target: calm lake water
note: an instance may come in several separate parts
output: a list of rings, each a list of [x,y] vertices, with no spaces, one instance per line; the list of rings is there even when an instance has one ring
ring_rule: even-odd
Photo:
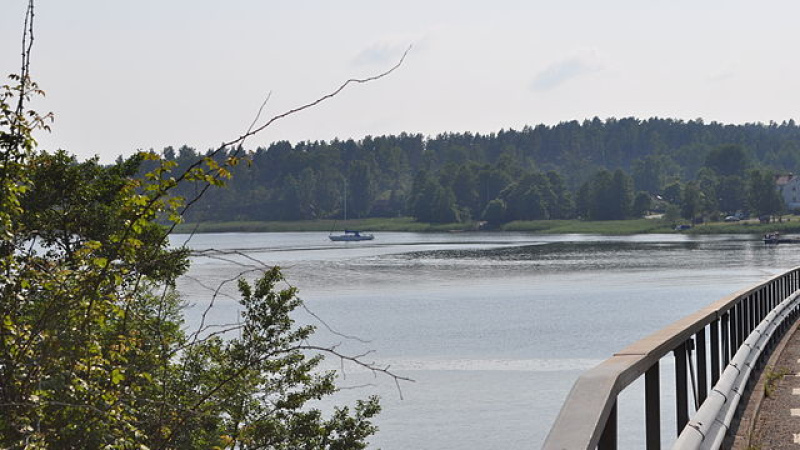
[[[179,290],[192,306],[187,312],[187,325],[196,326],[216,287],[225,282],[222,292],[235,297],[234,280],[241,275],[252,279],[260,265],[281,265],[289,284],[297,286],[310,312],[298,311],[297,322],[317,324],[316,344],[333,345],[353,355],[373,351],[365,358],[416,381],[395,385],[394,380],[328,359],[325,367],[341,370],[340,385],[346,387],[332,401],[342,404],[379,393],[384,409],[377,421],[381,431],[371,440],[374,449],[503,449],[540,447],[569,389],[579,374],[631,343],[717,299],[799,264],[798,246],[764,246],[756,236],[691,237],[679,235],[650,235],[623,237],[580,235],[543,236],[523,233],[376,233],[375,242],[332,243],[324,233],[228,233],[195,235],[187,244],[194,249],[210,251],[210,256],[196,256],[188,275],[179,281]],[[642,398],[635,388],[620,400],[621,423],[632,422],[621,430],[621,444],[636,447],[643,441],[638,421]],[[232,297],[218,296],[208,318],[215,323],[233,323],[238,316],[238,304]],[[175,235],[172,243],[182,244],[188,236]],[[668,372],[670,363],[665,357],[663,372]],[[319,406],[328,410],[332,403],[328,400]]]

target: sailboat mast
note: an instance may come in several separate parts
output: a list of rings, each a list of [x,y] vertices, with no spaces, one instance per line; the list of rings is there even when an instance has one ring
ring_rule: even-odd
[[[344,184],[344,221],[348,220],[347,219],[347,180],[345,177]]]

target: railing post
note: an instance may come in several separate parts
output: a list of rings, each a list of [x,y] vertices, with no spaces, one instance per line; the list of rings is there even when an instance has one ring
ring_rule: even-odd
[[[770,294],[771,300],[770,311],[775,308],[777,304],[776,299],[777,295],[776,294],[776,288],[774,283],[770,283]]]
[[[645,404],[646,426],[646,450],[660,450],[661,443],[660,428],[661,430],[660,407],[660,375],[659,362],[657,361],[645,372]]]
[[[675,365],[676,412],[677,430],[678,436],[689,421],[688,391],[687,374],[687,344],[684,342],[674,349]]]
[[[729,321],[728,325],[730,337],[729,342],[729,353],[728,355],[729,359],[732,359],[739,345],[738,342],[737,332],[738,328],[738,312],[735,304],[729,311]]]
[[[727,367],[730,361],[730,335],[729,331],[730,325],[730,316],[729,311],[723,314],[721,322],[722,322],[721,336],[722,338],[722,355],[723,359],[722,363],[722,367]]]
[[[745,330],[745,305],[741,299],[736,306],[737,312],[737,333],[736,348],[734,349],[732,357],[743,343],[745,339],[746,335]]]
[[[615,400],[611,410],[602,434],[598,443],[598,450],[617,450],[618,442],[617,410],[618,400]]]
[[[771,290],[770,286],[766,286],[762,289],[764,290],[765,300],[767,307],[766,309],[767,315],[771,310],[773,306],[772,303],[772,299]]]
[[[720,317],[711,322],[709,330],[710,331],[711,369],[711,386],[715,385],[719,379],[720,375],[720,350],[719,329]]]
[[[789,276],[785,275],[782,278],[783,297],[783,299],[787,298],[789,296],[790,292],[789,280]]]
[[[704,327],[695,335],[696,349],[696,359],[697,381],[697,385],[698,403],[702,404],[705,400],[707,396],[707,391],[708,387],[707,382],[707,359],[706,342],[705,338],[706,332],[706,328]]]
[[[744,323],[744,328],[745,336],[749,335],[750,331],[752,327],[751,323],[752,321],[751,296],[745,296],[741,301],[743,307],[744,315],[743,313]]]
[[[787,283],[786,276],[782,276],[781,279],[781,300],[783,300],[788,296],[787,293]]]

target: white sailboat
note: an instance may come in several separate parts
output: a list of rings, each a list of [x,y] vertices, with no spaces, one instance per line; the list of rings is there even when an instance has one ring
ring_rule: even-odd
[[[360,241],[373,240],[375,237],[371,234],[362,233],[361,231],[357,230],[344,230],[344,234],[334,235],[330,233],[329,238],[332,241],[343,241],[347,242]],[[344,220],[346,223],[347,217],[347,182],[345,179],[344,200]]]

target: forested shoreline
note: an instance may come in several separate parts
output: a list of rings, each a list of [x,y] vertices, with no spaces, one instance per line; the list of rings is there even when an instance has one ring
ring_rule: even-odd
[[[800,127],[792,121],[782,123],[733,125],[656,118],[645,120],[632,118],[574,121],[551,126],[542,125],[487,134],[449,133],[431,137],[407,133],[354,140],[340,140],[291,143],[283,141],[244,152],[249,163],[235,166],[227,189],[211,190],[184,216],[188,222],[221,221],[281,221],[343,218],[345,199],[349,219],[410,216],[421,222],[447,223],[483,220],[495,225],[516,220],[572,219],[615,220],[638,217],[653,209],[693,220],[741,211],[754,215],[782,213],[782,206],[774,188],[774,174],[792,173],[800,164]],[[203,154],[185,146],[179,148],[167,147],[160,152],[167,161],[174,161],[180,171]],[[213,157],[221,161],[230,156],[222,152]],[[178,192],[189,199],[195,192]]]

